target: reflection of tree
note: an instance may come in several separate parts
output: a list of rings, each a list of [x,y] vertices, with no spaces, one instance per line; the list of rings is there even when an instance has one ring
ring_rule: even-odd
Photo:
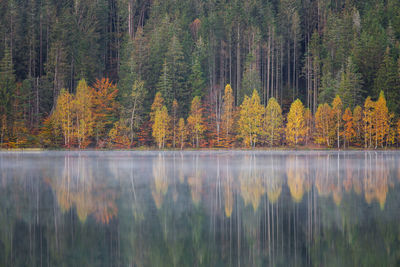
[[[294,201],[299,203],[302,199],[304,192],[304,188],[305,178],[306,172],[305,161],[302,157],[290,155],[288,157],[286,161],[287,181],[289,188],[291,194]]]
[[[108,224],[112,218],[116,216],[118,209],[115,202],[116,194],[114,190],[107,185],[100,175],[94,179],[93,168],[89,166],[86,157],[80,155],[77,157],[72,157],[67,155],[64,159],[64,166],[60,180],[57,177],[49,182],[53,188],[57,197],[58,203],[62,212],[66,212],[75,206],[79,220],[84,223],[89,215],[93,214],[95,219],[99,222]]]
[[[166,194],[168,190],[168,179],[166,171],[165,159],[163,154],[159,153],[156,159],[154,159],[153,164],[153,172],[154,182],[152,185],[152,190],[151,190],[153,198],[157,208],[160,209],[163,201],[163,199]]]
[[[389,173],[387,168],[386,168],[384,159],[380,155],[378,159],[377,153],[372,161],[372,157],[369,153],[366,161],[366,165],[364,171],[364,193],[367,204],[371,204],[372,200],[376,199],[379,203],[381,209],[383,210],[385,205],[387,193],[388,193],[388,177]]]
[[[239,175],[240,189],[241,195],[243,199],[246,206],[250,204],[252,205],[254,211],[257,211],[260,201],[261,196],[266,192],[264,184],[261,175],[259,166],[256,165],[256,159],[255,155],[246,156],[243,158],[243,162],[241,165],[241,170]]]
[[[226,171],[224,177],[223,183],[224,191],[224,198],[225,216],[230,219],[233,209],[233,203],[234,201],[232,183],[233,183],[233,179],[229,163],[227,163],[226,166]]]
[[[202,182],[201,175],[202,175],[201,171],[199,167],[199,158],[197,154],[193,159],[194,163],[193,167],[192,174],[189,176],[187,181],[191,191],[191,195],[193,203],[197,205],[201,202]]]
[[[268,172],[264,172],[264,177],[265,175],[266,179],[267,196],[269,201],[273,204],[277,202],[281,194],[282,190],[283,179],[282,175],[282,171],[276,170],[275,166],[279,166],[279,168],[282,168],[282,163],[279,159],[279,158],[270,157],[269,167]]]
[[[333,186],[332,181],[329,176],[330,170],[330,155],[329,154],[325,155],[317,156],[315,164],[317,166],[316,171],[315,185],[317,189],[320,196],[329,196],[330,193]]]

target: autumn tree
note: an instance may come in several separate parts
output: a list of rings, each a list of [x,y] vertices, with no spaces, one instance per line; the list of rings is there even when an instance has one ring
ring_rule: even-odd
[[[374,114],[375,104],[371,99],[369,96],[368,96],[364,104],[363,120],[364,128],[364,141],[365,147],[369,147],[372,145],[373,131],[373,118]]]
[[[178,121],[178,103],[176,99],[174,99],[172,104],[171,125],[172,143],[172,147],[175,148],[176,146],[177,139]]]
[[[59,127],[61,128],[64,139],[64,146],[70,148],[73,137],[73,106],[74,96],[64,89],[62,89],[57,99],[57,102],[55,110],[52,116],[52,118]]]
[[[331,134],[333,126],[334,128],[333,116],[330,105],[326,103],[319,105],[317,111],[315,115],[315,142],[319,144],[324,144],[328,146],[329,148],[332,144],[331,139]]]
[[[129,136],[129,131],[130,131],[129,127],[125,124],[124,120],[120,120],[116,122],[115,122],[112,129],[110,130],[108,134],[110,145],[113,148],[120,148],[118,149],[125,148],[129,148],[131,144],[131,141],[128,136]]]
[[[234,122],[234,99],[233,92],[231,87],[228,83],[225,88],[225,90],[223,98],[223,103],[221,119],[222,136],[227,146],[230,146],[232,142],[232,138]]]
[[[251,99],[246,94],[243,101],[240,107],[238,126],[239,137],[243,138],[245,146],[251,147],[255,147],[257,141],[258,135],[262,134],[262,117],[264,112],[264,108],[260,103],[260,98],[258,94],[257,90],[254,90]]]
[[[164,103],[164,98],[162,96],[161,92],[157,92],[155,95],[155,96],[152,106],[151,104],[150,120],[153,124],[154,123],[156,111],[161,109],[163,107]]]
[[[338,96],[337,94],[332,103],[332,107],[331,112],[332,112],[332,116],[335,126],[335,135],[334,135],[337,142],[337,148],[341,147],[340,146],[340,141],[342,122],[342,109],[343,107],[341,99],[339,95]]]
[[[86,81],[83,79],[79,81],[76,91],[76,94],[74,102],[74,122],[75,136],[78,142],[79,148],[86,148],[90,143],[90,139],[93,135],[94,127],[94,118],[92,110],[93,106],[92,101],[92,95],[87,85]]]
[[[304,114],[304,118],[306,126],[305,144],[306,143],[307,144],[309,143],[312,137],[312,135],[314,131],[314,122],[312,113],[310,109],[308,108],[306,108]]]
[[[269,100],[267,105],[265,109],[264,120],[264,126],[263,128],[266,139],[267,144],[270,146],[279,145],[281,138],[282,131],[283,121],[282,111],[280,106],[276,99],[272,97]]]
[[[179,145],[180,149],[183,149],[186,141],[187,135],[187,131],[185,123],[185,120],[182,118],[180,118],[178,124],[178,128],[177,132],[178,136],[177,140]]]
[[[205,129],[204,124],[203,114],[203,110],[201,106],[201,102],[200,97],[196,96],[195,96],[192,101],[191,105],[190,112],[188,119],[187,118],[188,128],[189,128],[193,138],[192,145],[198,147],[199,147],[199,143],[201,136],[203,133]],[[195,138],[196,141],[194,141]]]
[[[144,99],[146,95],[146,91],[144,85],[144,81],[140,80],[135,80],[132,87],[130,94],[131,95],[126,98],[130,99],[128,107],[125,111],[129,119],[130,139],[132,145],[135,134],[135,131],[138,131],[141,123],[143,122],[144,112]]]
[[[375,104],[375,108],[373,114],[374,131],[375,143],[375,148],[379,147],[383,147],[386,136],[388,134],[389,128],[389,124],[388,122],[389,118],[388,109],[386,104],[386,100],[383,91],[381,91],[378,99],[376,103]]]
[[[166,141],[169,131],[168,127],[169,127],[170,120],[166,106],[164,106],[160,109],[157,109],[155,113],[154,122],[152,127],[153,131],[152,134],[155,139],[156,143],[158,144],[158,148],[160,149],[165,147]]]
[[[350,143],[356,135],[356,133],[354,129],[354,123],[352,113],[350,108],[346,108],[346,109],[343,115],[344,127],[344,135],[343,133],[344,139],[344,148],[346,145],[346,141],[349,147]]]
[[[94,125],[94,133],[96,141],[97,146],[99,146],[99,141],[105,139],[109,131],[112,127],[117,118],[118,105],[115,99],[117,95],[118,91],[116,84],[114,84],[107,78],[102,78],[101,80],[97,79],[93,85],[91,89],[92,99],[92,106]]]
[[[286,129],[286,140],[288,144],[295,145],[295,146],[304,140],[304,137],[306,133],[306,126],[304,118],[304,107],[302,103],[299,99],[296,99],[291,105],[289,113],[288,113]]]
[[[363,112],[361,107],[357,105],[354,109],[353,112],[353,125],[355,132],[355,142],[360,145],[362,142],[363,119]]]

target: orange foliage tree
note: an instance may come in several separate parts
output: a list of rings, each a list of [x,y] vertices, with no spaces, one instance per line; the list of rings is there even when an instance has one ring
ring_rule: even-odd
[[[364,104],[363,120],[364,126],[364,141],[365,147],[371,147],[372,143],[373,133],[373,119],[375,104],[371,99],[369,96],[368,96]]]
[[[350,145],[350,143],[356,135],[356,133],[354,129],[353,118],[350,108],[346,108],[346,109],[343,115],[344,127],[344,148],[346,145],[346,141],[348,146]]]
[[[115,100],[118,92],[116,85],[111,82],[108,78],[102,78],[101,80],[97,79],[90,90],[92,95],[92,103],[93,121],[94,133],[96,141],[96,145],[99,146],[101,141],[107,138],[107,135],[117,117],[118,104]]]
[[[334,122],[335,128],[334,140],[335,138],[337,143],[337,148],[341,147],[340,146],[340,141],[342,122],[342,111],[343,105],[341,99],[339,95],[338,96],[337,94],[332,103],[332,110],[331,108],[332,113],[332,117]]]
[[[363,122],[363,112],[361,107],[357,105],[354,109],[353,112],[353,125],[355,132],[355,141],[359,146],[362,142],[362,138]]]
[[[331,135],[333,122],[331,108],[329,104],[325,103],[319,105],[317,111],[315,115],[315,142],[319,144],[324,144],[328,146],[328,147],[332,145],[331,142]]]
[[[375,104],[375,108],[373,114],[373,121],[374,125],[373,126],[375,141],[375,148],[379,147],[383,147],[386,136],[388,134],[389,130],[389,122],[388,124],[389,118],[388,109],[386,104],[386,100],[383,91],[381,91],[378,99],[376,103]]]

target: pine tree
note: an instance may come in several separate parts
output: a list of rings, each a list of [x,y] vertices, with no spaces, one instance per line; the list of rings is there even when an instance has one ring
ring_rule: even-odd
[[[288,144],[297,146],[300,143],[304,140],[304,137],[306,133],[306,127],[304,119],[304,107],[302,103],[299,99],[296,99],[291,105],[289,113],[288,113],[286,129],[286,140]]]
[[[270,146],[279,145],[281,138],[283,122],[282,110],[279,104],[276,100],[275,98],[270,98],[268,102],[268,104],[265,109],[264,122],[264,132],[266,139],[267,144]]]
[[[193,97],[198,96],[202,98],[205,94],[206,90],[205,91],[206,87],[203,73],[200,60],[198,56],[195,56],[194,59],[191,70],[191,73],[189,79],[189,83],[191,87]]]
[[[170,68],[169,65],[166,60],[165,60],[162,67],[162,71],[157,86],[157,92],[161,93],[162,96],[166,103],[167,107],[171,107],[173,99],[175,98],[175,94],[174,90],[173,85]]]
[[[347,63],[345,69],[341,71],[341,77],[339,85],[338,90],[339,95],[342,96],[343,101],[343,105],[351,108],[356,105],[361,104],[363,93],[362,86],[362,82],[361,75],[357,71],[357,67],[353,62],[352,57],[348,57]]]
[[[381,90],[388,98],[388,107],[389,111],[400,112],[400,78],[398,74],[398,70],[396,64],[396,62],[390,54],[390,50],[389,46],[386,50],[383,61],[380,66],[375,80],[374,89],[376,96]]]

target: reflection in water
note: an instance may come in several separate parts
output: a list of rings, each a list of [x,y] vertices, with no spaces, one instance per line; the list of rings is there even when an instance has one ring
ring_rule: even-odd
[[[0,266],[213,266],[217,265],[242,266],[394,266],[400,263],[400,203],[399,192],[400,154],[396,152],[157,152],[44,152],[40,153],[0,153]]]

